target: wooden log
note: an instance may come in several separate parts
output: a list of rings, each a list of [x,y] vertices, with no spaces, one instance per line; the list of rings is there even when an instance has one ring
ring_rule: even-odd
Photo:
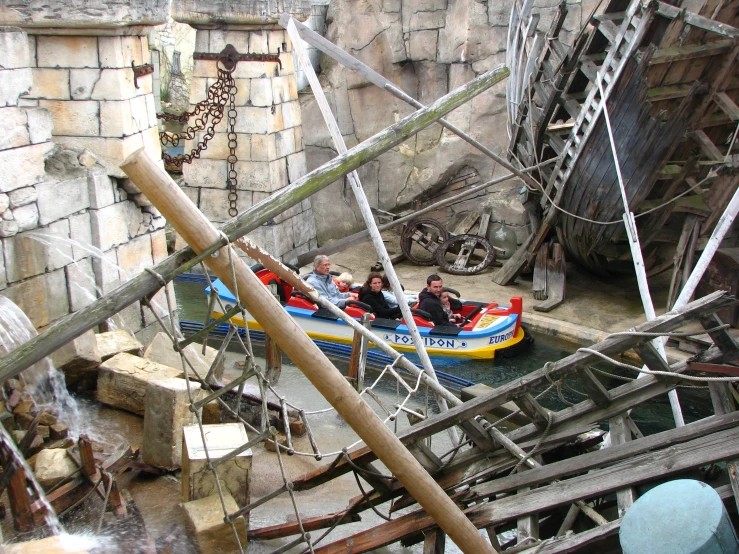
[[[426,108],[417,111],[302,177],[223,225],[220,229],[230,240],[234,240],[253,230],[329,185],[341,177],[408,139],[441,117],[507,77],[507,70],[497,68],[480,76],[438,100]],[[0,383],[16,376],[22,371],[88,330],[93,328],[139,299],[152,294],[161,288],[160,276],[170,279],[180,272],[185,271],[195,263],[196,256],[190,247],[176,253],[87,306],[64,318],[45,331],[4,356],[0,360]],[[213,248],[224,244],[220,237],[206,247]]]
[[[224,249],[217,258],[206,258],[206,263],[227,286],[233,289],[237,282],[246,308],[269,334],[273,336],[282,350],[295,362],[313,384],[364,441],[432,516],[462,550],[471,553],[492,552],[490,546],[481,537],[459,509],[439,487],[375,413],[361,398],[305,333],[261,284],[259,280],[237,255],[232,256]],[[141,149],[128,158],[121,167],[185,240],[197,251],[202,251],[218,241],[218,232],[167,174]],[[231,282],[234,272],[236,283]]]
[[[424,539],[423,554],[444,554],[445,550],[446,536],[444,532],[439,529],[435,529],[425,533]]]
[[[623,444],[631,440],[631,434],[625,422],[625,415],[619,415],[609,421],[609,428],[612,446]],[[619,517],[623,517],[634,502],[636,497],[632,488],[626,488],[616,491],[617,499]]]
[[[13,473],[9,480],[7,488],[9,501],[15,529],[20,532],[26,532],[31,531],[34,527],[33,515],[31,511],[31,501],[27,490],[25,469],[17,468]]]

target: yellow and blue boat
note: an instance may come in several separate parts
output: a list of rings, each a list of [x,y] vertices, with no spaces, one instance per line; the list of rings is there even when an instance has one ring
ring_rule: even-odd
[[[518,352],[530,344],[532,339],[521,325],[522,297],[512,297],[507,307],[494,302],[454,301],[452,307],[454,312],[463,316],[465,321],[459,326],[436,326],[418,310],[413,310],[413,317],[429,355],[477,359],[491,359],[500,354],[510,355]],[[311,302],[307,297],[293,293],[292,286],[267,269],[257,266],[252,269],[265,285],[276,283],[282,306],[315,343],[320,344],[330,343],[350,350],[354,334],[353,329],[328,311]],[[408,328],[402,320],[380,318],[371,314],[372,331],[398,351],[409,352],[416,351]],[[227,312],[236,304],[235,297],[220,280],[215,280],[212,288],[206,288],[206,294],[217,293]],[[237,315],[231,321],[239,327],[245,327],[245,322],[251,332],[264,330],[247,311],[245,320]],[[344,309],[347,314],[357,319],[361,318],[368,307],[359,302],[353,302]],[[221,317],[224,313],[214,310],[213,317]]]

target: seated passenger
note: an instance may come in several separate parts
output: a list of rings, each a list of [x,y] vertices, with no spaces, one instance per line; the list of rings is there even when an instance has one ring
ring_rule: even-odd
[[[443,310],[447,316],[449,321],[454,324],[458,324],[464,320],[464,317],[460,314],[454,314],[451,306],[450,299],[450,292],[443,290],[439,298],[441,302]]]
[[[313,266],[313,271],[304,280],[313,287],[319,295],[323,297],[333,304],[340,308],[345,308],[347,300],[356,299],[356,294],[349,292],[340,292],[337,286],[334,282],[330,273],[331,263],[328,257],[324,255],[319,255],[314,259]]]
[[[443,288],[443,282],[441,277],[436,274],[432,274],[427,279],[427,286],[419,295],[419,302],[418,309],[425,311],[430,315],[432,322],[436,325],[440,325],[444,326],[455,325],[449,319],[444,310],[440,298]]]
[[[398,302],[396,297],[392,290],[388,277],[385,275],[382,276],[383,284],[383,294],[390,308],[398,306]],[[401,283],[401,286],[406,303],[412,306],[417,302],[418,295],[415,293],[407,293]]]
[[[364,303],[368,304],[371,308],[372,313],[379,317],[391,319],[400,318],[401,314],[400,309],[397,305],[391,308],[388,304],[383,294],[382,287],[383,286],[382,277],[379,273],[371,272],[366,281],[360,289],[359,300]]]
[[[338,288],[340,292],[350,292],[352,287],[353,281],[353,277],[349,272],[344,272],[339,275],[333,279]]]

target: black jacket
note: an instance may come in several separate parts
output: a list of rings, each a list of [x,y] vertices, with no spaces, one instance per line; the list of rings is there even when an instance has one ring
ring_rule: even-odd
[[[432,322],[436,325],[453,325],[449,320],[444,310],[439,297],[425,289],[419,293],[419,302],[418,309],[428,312],[430,314]]]
[[[359,300],[371,307],[373,313],[379,317],[391,319],[401,317],[400,307],[390,308],[387,303],[382,292],[365,291],[361,290],[359,296]]]

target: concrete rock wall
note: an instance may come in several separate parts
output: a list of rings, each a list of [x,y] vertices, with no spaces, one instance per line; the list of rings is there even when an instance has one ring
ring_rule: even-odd
[[[484,72],[504,63],[509,19],[512,0],[482,2],[477,0],[332,0],[327,17],[327,38],[427,105]],[[505,172],[485,156],[439,125],[434,125],[359,169],[359,175],[372,205],[384,210],[409,207],[414,200],[429,198],[467,168],[475,168],[483,182]],[[347,144],[353,146],[410,113],[412,108],[326,57],[321,56],[322,82]],[[507,150],[505,83],[501,83],[448,115],[447,119],[502,156]],[[337,182],[313,197],[318,243],[342,237],[364,227],[349,187],[343,182]],[[301,98],[308,169],[312,170],[337,155],[312,95]],[[503,219],[516,225],[520,241],[525,237],[527,220],[523,207],[510,200],[520,185],[513,181],[490,192],[486,201],[493,206],[492,222]],[[579,31],[583,12],[587,16],[591,7],[572,2],[562,36],[566,43]],[[545,0],[536,4],[534,11],[541,14],[540,30],[548,29],[560,2]]]

